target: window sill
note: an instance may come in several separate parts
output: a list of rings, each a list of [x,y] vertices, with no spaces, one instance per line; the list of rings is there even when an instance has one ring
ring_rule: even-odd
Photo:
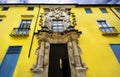
[[[29,34],[10,34],[11,37],[25,37],[29,36]]]
[[[12,37],[25,37],[29,36],[29,32],[30,28],[13,28],[13,29],[10,35]]]
[[[107,33],[102,33],[102,35],[107,36],[118,36],[120,33],[116,32],[110,33],[105,32]]]
[[[0,15],[0,17],[6,17],[6,15]]]
[[[21,17],[34,17],[34,15],[21,15]]]

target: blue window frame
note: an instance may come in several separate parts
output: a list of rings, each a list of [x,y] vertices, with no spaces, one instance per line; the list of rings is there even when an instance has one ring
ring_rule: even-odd
[[[55,32],[63,32],[64,30],[63,20],[53,20],[52,23],[52,31]]]
[[[104,8],[100,8],[101,12],[104,13],[108,13],[106,9]]]
[[[110,44],[111,47],[119,63],[120,63],[120,44]]]
[[[120,12],[120,8],[115,8],[115,9],[119,14]]]
[[[0,67],[0,77],[12,77],[16,64],[21,50],[22,46],[9,46],[9,47],[4,58],[2,63]]]
[[[110,26],[106,20],[97,20],[98,25],[102,31],[102,32],[107,33],[107,32],[110,33],[114,32],[114,28],[112,27],[110,27]]]
[[[92,10],[89,8],[85,8],[86,13],[90,14],[91,12],[92,14]]]
[[[31,20],[22,20],[20,24],[19,28],[30,28]]]
[[[22,20],[19,27],[17,31],[17,34],[27,34],[30,28],[31,22],[31,20]]]

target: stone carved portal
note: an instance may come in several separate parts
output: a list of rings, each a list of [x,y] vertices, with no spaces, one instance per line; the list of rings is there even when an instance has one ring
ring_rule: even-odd
[[[74,26],[71,25],[70,20],[70,16],[71,14],[74,15],[72,14],[74,13],[70,13],[70,9],[68,8],[63,8],[57,7],[59,8],[44,8],[45,12],[44,14],[46,18],[44,23],[46,24],[43,27],[42,25],[42,29],[38,31],[37,36],[39,41],[37,42],[39,42],[39,46],[36,51],[37,57],[36,64],[34,65],[33,66],[31,70],[33,73],[34,77],[49,77],[48,74],[49,70],[49,66],[50,60],[49,62],[50,49],[50,45],[53,44],[65,44],[67,45],[68,55],[69,62],[71,75],[69,76],[74,77],[86,77],[85,72],[86,74],[86,68],[87,70],[85,63],[82,62],[80,54],[81,51],[78,45],[78,37],[80,36],[81,32],[78,32],[80,31],[74,29]],[[53,30],[52,23],[53,20],[62,20],[63,22],[63,30]],[[40,17],[42,18],[43,14],[43,12]],[[57,24],[57,27],[61,25]],[[40,25],[41,27],[41,24]]]

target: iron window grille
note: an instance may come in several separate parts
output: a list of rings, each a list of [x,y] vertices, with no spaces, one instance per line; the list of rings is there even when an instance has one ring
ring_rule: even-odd
[[[22,20],[19,27],[17,28],[13,28],[12,32],[11,32],[10,36],[29,36],[29,32],[31,23],[31,20]]]
[[[116,27],[112,27],[104,20],[98,20],[97,22],[99,26],[99,28],[103,34],[104,35],[116,35],[120,34],[119,32],[118,34],[118,31],[114,28]]]

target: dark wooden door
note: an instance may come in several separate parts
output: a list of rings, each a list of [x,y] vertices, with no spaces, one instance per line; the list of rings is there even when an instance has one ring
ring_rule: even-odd
[[[49,62],[49,66],[48,77],[71,77],[70,68],[68,55],[67,44],[51,44],[50,47],[50,51]]]

